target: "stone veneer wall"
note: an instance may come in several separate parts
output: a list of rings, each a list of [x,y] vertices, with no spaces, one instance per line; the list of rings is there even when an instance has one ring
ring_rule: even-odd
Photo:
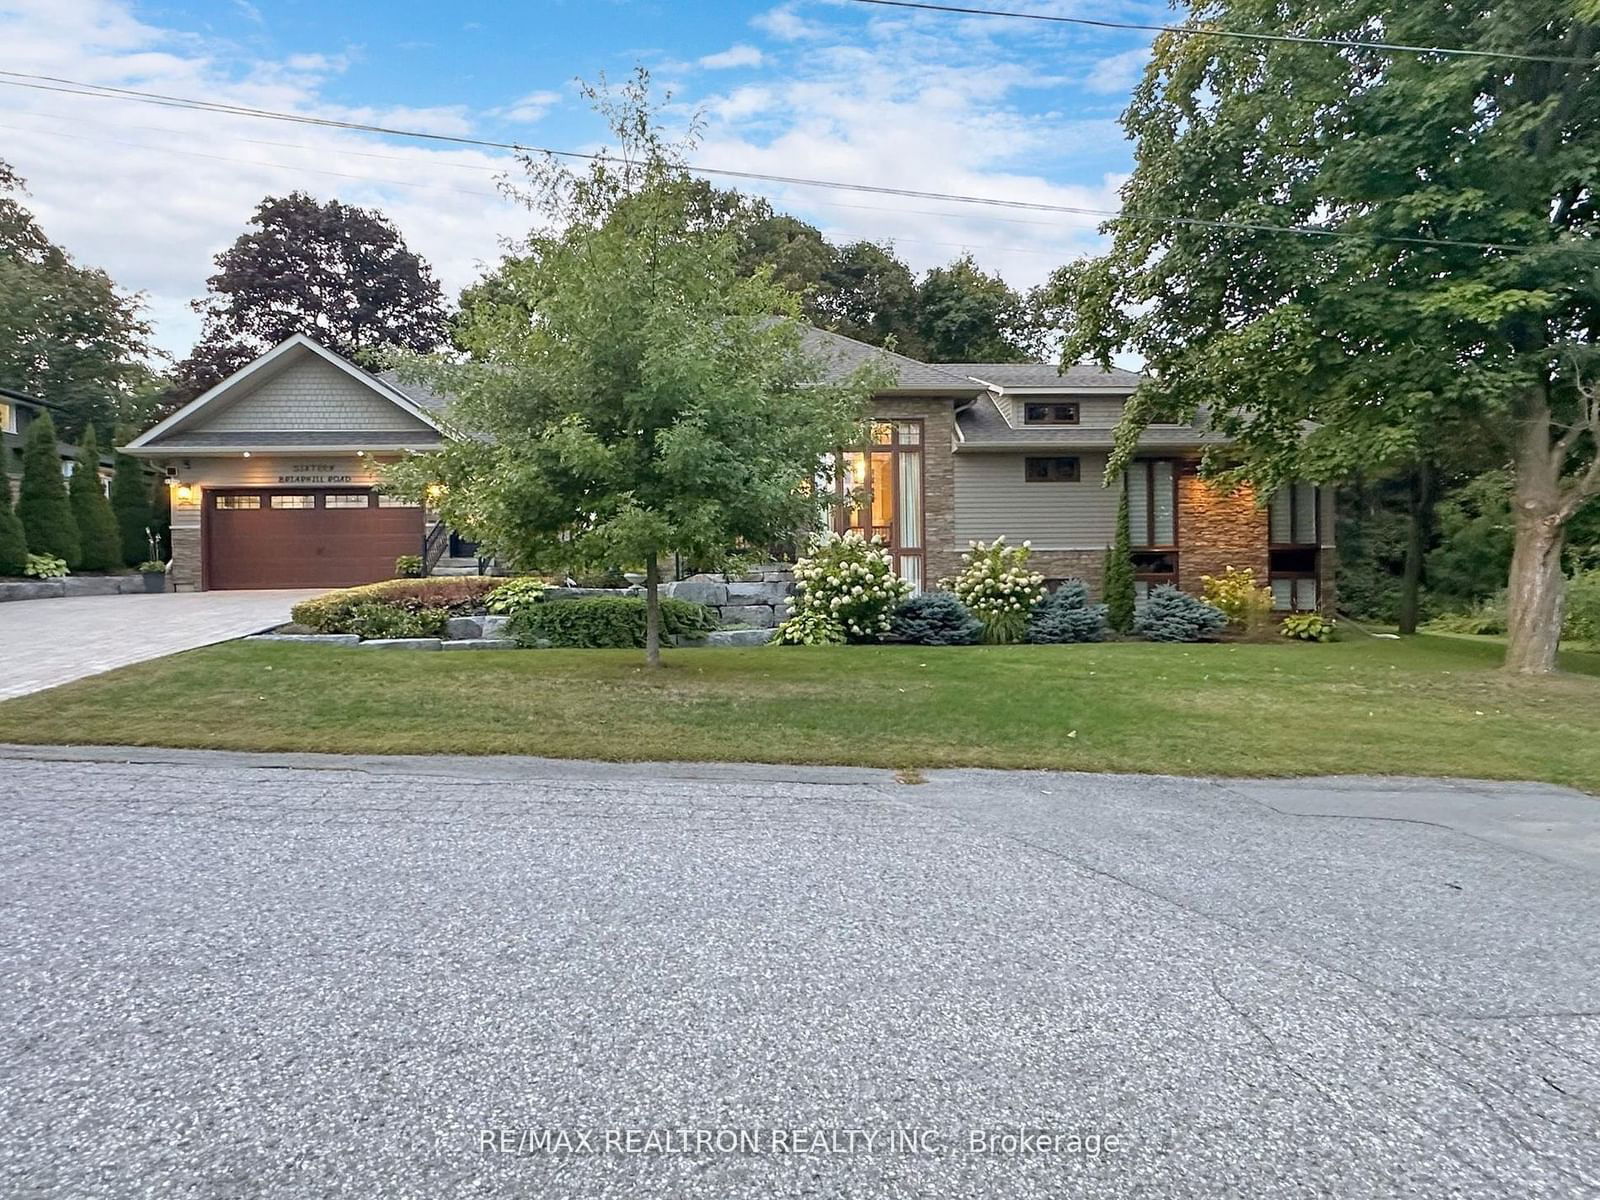
[[[1203,575],[1220,575],[1228,566],[1251,569],[1259,582],[1267,582],[1269,565],[1267,511],[1256,506],[1254,492],[1247,484],[1228,493],[1197,477],[1191,467],[1181,468],[1178,483],[1179,587],[1188,593],[1201,594]]]
[[[169,580],[174,591],[194,591],[200,588],[201,530],[197,527],[172,526],[169,533],[171,552]]]
[[[1099,600],[1101,592],[1104,573],[1105,551],[1035,551],[1029,561],[1030,567],[1045,576],[1048,581],[1079,579],[1087,585],[1091,599]]]

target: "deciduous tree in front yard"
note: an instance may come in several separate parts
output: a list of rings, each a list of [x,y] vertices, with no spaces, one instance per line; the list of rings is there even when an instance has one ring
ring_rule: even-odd
[[[1593,7],[1552,0],[1273,5],[1257,0],[1192,0],[1187,13],[1195,34],[1157,37],[1150,65],[1123,118],[1138,156],[1107,257],[1065,268],[1055,282],[1066,321],[1064,354],[1108,360],[1119,349],[1140,352],[1149,368],[1121,440],[1126,455],[1143,423],[1205,411],[1243,457],[1242,471],[1265,492],[1296,476],[1331,481],[1361,466],[1428,462],[1441,449],[1484,439],[1494,462],[1514,463],[1515,550],[1510,570],[1508,668],[1531,674],[1553,670],[1561,622],[1563,542],[1571,519],[1600,495],[1600,403],[1590,384],[1600,373],[1595,164],[1600,158],[1600,31]],[[1455,56],[1294,42],[1296,36],[1372,41],[1376,28],[1386,43],[1451,46],[1492,54]],[[1292,40],[1256,41],[1199,34],[1204,25],[1286,36]]]
[[[741,276],[736,236],[690,220],[694,185],[655,123],[643,71],[619,95],[592,94],[622,144],[616,154],[577,175],[549,160],[529,160],[529,204],[547,221],[485,286],[473,289],[456,330],[469,362],[414,361],[408,369],[457,399],[447,418],[467,434],[433,455],[415,457],[393,468],[391,483],[414,494],[433,485],[442,517],[492,551],[523,565],[644,564],[647,590],[647,662],[658,665],[661,633],[658,591],[662,558],[675,552],[711,561],[741,542],[759,545],[814,525],[826,496],[812,484],[823,456],[856,436],[875,377],[863,371],[844,384],[829,383],[803,349],[795,299],[762,274]]]

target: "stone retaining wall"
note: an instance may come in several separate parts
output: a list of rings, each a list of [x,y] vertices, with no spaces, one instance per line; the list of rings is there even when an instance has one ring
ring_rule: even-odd
[[[69,576],[64,578],[0,582],[0,602],[69,597],[104,596],[135,594],[148,594],[149,589],[142,574],[115,576]],[[166,579],[162,576],[162,586],[157,591],[166,590]]]
[[[792,566],[771,564],[766,567],[735,575],[699,574],[684,580],[662,585],[662,595],[705,605],[715,610],[720,624],[765,629],[773,628],[788,616],[794,585]]]

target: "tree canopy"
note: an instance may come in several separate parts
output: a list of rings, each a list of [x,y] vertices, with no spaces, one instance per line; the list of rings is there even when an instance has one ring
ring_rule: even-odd
[[[1511,641],[1507,665],[1529,672],[1553,669],[1561,606],[1561,545],[1566,524],[1600,492],[1600,410],[1592,388],[1599,295],[1593,163],[1600,159],[1600,71],[1584,66],[1164,34],[1122,120],[1137,148],[1110,254],[1060,271],[1055,293],[1066,314],[1064,354],[1108,360],[1118,349],[1141,353],[1149,369],[1121,438],[1123,458],[1148,420],[1208,412],[1213,426],[1235,437],[1233,466],[1268,490],[1296,476],[1330,480],[1364,464],[1415,460],[1430,446],[1478,436],[1515,464],[1516,557],[1510,573]],[[1593,58],[1597,32],[1564,0],[1525,0],[1518,4],[1323,0],[1285,7],[1260,0],[1203,0],[1189,5],[1188,23],[1283,34],[1389,41]]]
[[[21,199],[25,195],[24,182],[7,164],[0,160],[0,383],[51,402],[61,413],[60,435],[75,441],[90,424],[107,431],[119,421],[138,422],[149,411],[155,382],[147,362],[152,353],[138,297],[120,292],[105,272],[78,266],[66,252],[48,238]]]
[[[261,200],[249,222],[250,228],[216,258],[217,272],[208,279],[209,294],[192,305],[205,318],[200,342],[178,366],[177,402],[199,395],[268,349],[296,333],[308,334],[333,351],[352,358],[389,349],[427,353],[445,341],[446,323],[441,292],[429,266],[409,248],[395,226],[381,213],[333,200],[323,204],[303,192]]]
[[[739,239],[728,225],[699,219],[695,186],[681,166],[682,147],[664,142],[653,119],[643,71],[618,95],[593,94],[621,142],[616,161],[597,161],[579,176],[548,160],[528,160],[528,198],[544,222],[491,281],[465,296],[456,339],[470,354],[468,362],[414,361],[406,368],[456,398],[447,419],[469,435],[391,468],[390,484],[417,494],[428,490],[445,520],[522,566],[645,564],[648,607],[647,660],[659,661],[659,564],[671,552],[714,562],[741,543],[761,545],[815,525],[826,496],[810,485],[828,452],[857,436],[875,376],[866,371],[843,383],[828,380],[804,348],[797,300],[765,271],[742,271]]]

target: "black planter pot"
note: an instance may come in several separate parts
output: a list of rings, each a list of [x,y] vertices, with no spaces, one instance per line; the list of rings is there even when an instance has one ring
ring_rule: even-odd
[[[166,591],[166,576],[164,572],[142,572],[142,576],[145,593],[161,593]]]

